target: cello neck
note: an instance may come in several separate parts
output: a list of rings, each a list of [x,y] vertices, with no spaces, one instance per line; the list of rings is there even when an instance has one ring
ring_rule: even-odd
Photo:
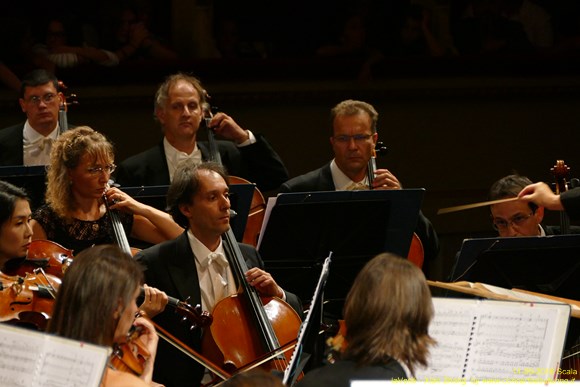
[[[231,228],[223,235],[224,247],[226,255],[234,276],[242,292],[242,296],[246,298],[248,306],[251,310],[251,314],[265,349],[270,353],[280,347],[278,340],[268,317],[265,311],[260,297],[256,289],[248,284],[245,278],[245,274],[248,269],[238,244]]]
[[[132,256],[132,251],[127,237],[124,229],[120,220],[118,212],[114,210],[110,209],[109,203],[106,195],[103,195],[103,199],[111,224],[113,230],[114,236],[115,241],[122,250],[126,253]]]

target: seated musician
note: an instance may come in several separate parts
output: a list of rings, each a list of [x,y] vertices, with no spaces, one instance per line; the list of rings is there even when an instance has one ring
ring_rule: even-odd
[[[204,115],[203,107],[207,103],[205,91],[200,81],[195,77],[181,73],[169,75],[157,91],[155,98],[155,115],[161,126],[164,137],[161,143],[154,147],[136,155],[132,156],[120,163],[115,181],[123,186],[142,186],[169,185],[180,161],[190,159],[197,163],[209,160],[210,153],[207,142],[198,141],[198,134]],[[218,149],[223,163],[230,175],[240,177],[256,184],[261,191],[269,191],[277,189],[288,177],[288,173],[280,157],[263,136],[242,128],[227,114],[219,112],[210,120],[209,125],[218,137],[229,141],[217,141]]]
[[[21,165],[45,165],[49,163],[52,143],[57,137],[60,129],[58,119],[59,109],[64,97],[58,90],[58,80],[54,75],[43,69],[39,69],[26,74],[22,79],[19,102],[21,109],[26,115],[26,121],[0,130],[0,166]]]
[[[192,162],[183,162],[177,170],[168,191],[167,199],[169,211],[175,220],[188,229],[177,238],[140,251],[135,257],[146,266],[145,274],[147,283],[166,292],[170,296],[188,300],[193,305],[201,304],[203,310],[212,312],[221,300],[235,293],[240,285],[234,278],[231,262],[236,259],[225,247],[222,237],[230,228],[230,205],[228,179],[222,166],[214,163],[204,163],[197,165]],[[155,368],[155,380],[169,387],[199,384],[203,376],[203,367],[174,348],[161,341]],[[263,271],[263,261],[254,246],[238,243],[242,258],[250,269],[244,274],[245,280],[263,296],[276,297],[286,302],[301,315],[301,302],[297,296],[282,289],[267,271]],[[201,335],[199,330],[192,330],[180,323],[177,318],[166,310],[154,319],[162,327],[190,347],[199,352],[201,347]]]
[[[533,202],[520,200],[516,200],[490,205],[491,216],[494,229],[498,232],[499,236],[504,237],[533,236],[540,236],[561,234],[560,226],[542,225],[542,221],[544,216],[544,207]],[[518,197],[518,194],[526,187],[532,184],[531,180],[524,176],[513,174],[504,177],[498,180],[491,186],[488,199],[493,200],[512,198]],[[580,228],[576,226],[570,226],[570,233],[580,233]]]
[[[416,367],[427,366],[429,347],[435,344],[434,339],[429,336],[428,329],[434,314],[430,291],[423,273],[409,261],[391,253],[382,253],[368,262],[358,274],[347,296],[344,309],[345,337],[346,345],[339,358],[332,364],[311,370],[298,382],[297,387],[323,386],[350,387],[352,380],[370,380],[381,381],[401,378],[406,379],[415,375]],[[383,297],[376,296],[383,293]]]
[[[48,239],[72,250],[75,254],[90,246],[116,242],[110,218],[103,200],[103,194],[112,204],[110,210],[119,210],[119,218],[126,235],[152,244],[174,238],[184,231],[177,225],[168,214],[138,202],[117,188],[109,187],[109,179],[115,168],[113,145],[101,134],[86,126],[81,126],[63,133],[55,142],[51,154],[51,161],[47,177],[46,203],[34,211],[32,225],[34,232],[33,239]]]
[[[345,100],[333,107],[331,113],[330,143],[334,154],[334,159],[322,167],[291,179],[280,186],[280,192],[340,191],[345,190],[368,189],[369,185],[367,174],[367,166],[378,141],[377,124],[379,115],[373,106],[363,101]],[[430,221],[420,211],[416,232],[423,245],[424,251],[424,258],[423,271],[427,273],[429,264],[437,257],[439,250],[439,242],[438,237]],[[389,169],[378,168],[373,179],[373,189],[402,189],[402,184]]]
[[[124,357],[120,359],[112,355],[106,371],[101,386],[158,386],[152,379],[154,363],[156,357],[158,338],[153,324],[142,317],[135,317],[138,310],[136,300],[139,294],[143,278],[142,270],[137,262],[116,245],[102,245],[89,248],[75,256],[74,263],[67,271],[59,289],[52,317],[47,328],[47,332],[72,339],[112,348],[117,344],[136,345],[136,343],[127,344],[127,336],[133,324],[143,330],[137,339],[150,355],[142,364],[143,371],[139,376],[123,370],[131,364],[129,351],[125,350]]]
[[[31,211],[28,196],[24,190],[4,181],[0,181],[0,273],[6,273],[5,264],[13,259],[26,256],[32,237],[32,229],[30,225]]]

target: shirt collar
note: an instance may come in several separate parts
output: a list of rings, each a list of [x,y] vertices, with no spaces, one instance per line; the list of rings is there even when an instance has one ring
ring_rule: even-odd
[[[334,159],[333,159],[330,165],[331,172],[335,188],[338,191],[342,191],[347,189],[345,188],[354,183],[362,183],[368,185],[368,179],[365,175],[365,178],[359,182],[354,182],[340,170]]]
[[[212,253],[200,240],[195,237],[192,232],[188,228],[187,234],[190,246],[194,255],[196,261],[196,265],[200,266],[207,256]],[[220,238],[220,242],[217,248],[213,252],[220,253],[225,254],[222,241]]]
[[[23,139],[27,142],[32,143],[40,139],[45,137],[34,129],[30,124],[28,120],[26,120],[23,130]],[[53,131],[45,138],[49,138],[56,139],[58,136],[58,131],[59,127],[58,122]]]

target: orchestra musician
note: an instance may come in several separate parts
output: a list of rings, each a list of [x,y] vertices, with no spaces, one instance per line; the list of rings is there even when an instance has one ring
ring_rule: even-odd
[[[55,142],[51,154],[51,161],[47,177],[46,203],[37,209],[33,214],[32,226],[34,231],[33,239],[47,239],[73,250],[75,254],[90,246],[115,242],[109,215],[103,200],[103,194],[111,204],[110,210],[119,210],[119,217],[127,235],[152,244],[174,238],[184,231],[177,225],[168,214],[139,202],[117,188],[109,187],[110,174],[115,170],[113,145],[100,133],[86,126],[80,126],[63,133]]]
[[[550,187],[545,183],[540,182],[528,185],[521,190],[518,195],[519,198],[525,201],[534,203],[539,206],[542,206],[550,210],[560,211],[564,211],[569,215],[571,219],[580,219],[580,189],[573,189],[562,192],[559,195],[554,193]]]
[[[209,160],[210,153],[207,142],[198,141],[198,132],[204,116],[204,107],[207,103],[205,91],[199,79],[183,73],[169,75],[157,91],[155,98],[155,115],[161,126],[164,136],[162,142],[156,146],[121,162],[116,174],[116,182],[124,186],[140,186],[169,185],[180,161],[190,159],[197,163]],[[230,141],[218,141],[218,146],[222,161],[230,175],[235,175],[256,184],[261,191],[268,191],[276,189],[288,178],[288,173],[280,157],[262,135],[243,129],[227,114],[220,112],[211,117],[209,125],[217,136]]]
[[[122,366],[128,366],[129,353],[124,353],[121,359],[112,356],[105,372],[101,386],[160,386],[152,381],[153,370],[158,341],[158,336],[151,322],[142,317],[136,317],[138,309],[136,302],[143,279],[142,269],[135,260],[115,245],[102,245],[89,248],[75,256],[74,263],[67,271],[59,290],[51,319],[46,332],[72,339],[113,348],[114,344],[121,345],[141,345],[146,349],[148,356],[143,357],[142,372],[140,376],[124,371]],[[133,325],[141,328],[142,332],[136,339],[141,343],[128,343],[128,334]]]
[[[281,185],[279,192],[335,191],[358,189],[368,189],[367,168],[378,140],[377,125],[379,115],[373,106],[363,101],[349,100],[344,100],[331,109],[330,124],[330,142],[335,158],[322,167],[302,175],[293,178]],[[439,250],[439,242],[438,237],[430,221],[420,211],[417,226],[415,231],[424,246],[424,272],[428,272],[428,264],[437,257]],[[378,168],[373,181],[373,189],[402,189],[402,184],[389,169]]]
[[[428,328],[434,314],[431,294],[424,275],[421,270],[409,261],[391,253],[382,253],[370,260],[358,274],[347,296],[344,308],[345,337],[346,347],[334,363],[311,370],[298,382],[297,387],[325,386],[350,387],[352,380],[379,380],[406,379],[415,375],[415,370],[420,366],[427,366],[429,347],[435,344],[435,340],[429,335]]]
[[[32,228],[30,224],[31,216],[31,211],[27,194],[24,190],[4,181],[0,181],[0,272],[5,272],[4,268],[6,263],[14,259],[26,256],[29,245],[32,239]]]
[[[59,129],[59,109],[65,98],[58,90],[58,79],[45,69],[37,69],[25,75],[21,82],[19,103],[22,110],[26,115],[26,121],[0,130],[0,166],[23,165],[49,165],[52,142],[58,137]]]
[[[203,310],[213,311],[216,304],[224,298],[237,292],[238,285],[234,278],[230,262],[233,257],[229,256],[221,236],[230,229],[230,203],[227,176],[223,167],[216,163],[204,163],[196,165],[192,161],[182,163],[176,172],[167,194],[168,210],[175,220],[187,230],[177,238],[140,251],[135,257],[146,266],[145,275],[147,283],[166,292],[168,295],[182,299],[188,298],[193,305],[201,304]],[[161,341],[155,368],[155,379],[168,387],[190,385],[199,385],[203,375],[203,368],[170,346]],[[277,297],[287,302],[301,315],[301,302],[296,295],[282,289],[268,272],[263,270],[263,262],[258,252],[253,246],[240,243],[238,245],[249,269],[245,274],[245,280],[263,296]],[[187,345],[197,351],[201,349],[201,335],[199,330],[190,330],[166,310],[154,319],[158,324]]]
[[[540,236],[561,234],[560,227],[550,225],[546,226],[541,224],[544,216],[544,206],[538,205],[532,201],[517,200],[500,203],[491,204],[490,208],[493,226],[501,237],[536,236]],[[521,191],[526,187],[531,185],[532,181],[524,176],[513,174],[504,177],[496,181],[490,188],[489,197],[491,201],[510,198],[516,198]],[[577,226],[571,226],[569,232],[574,233],[580,233],[580,231]],[[552,193],[554,197],[558,196]]]

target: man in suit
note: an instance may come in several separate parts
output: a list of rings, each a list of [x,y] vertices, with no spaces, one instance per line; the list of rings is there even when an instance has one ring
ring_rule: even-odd
[[[145,276],[147,284],[164,291],[169,295],[183,300],[188,299],[192,305],[201,304],[203,310],[212,311],[219,301],[236,292],[238,285],[229,263],[234,259],[224,247],[222,236],[229,229],[230,211],[229,193],[225,171],[219,164],[205,163],[195,165],[191,160],[181,164],[175,173],[167,198],[169,210],[176,222],[188,229],[176,239],[142,250],[135,257],[146,266]],[[156,360],[154,380],[167,386],[199,385],[203,375],[203,367],[166,343],[160,342]],[[244,274],[245,280],[263,296],[276,297],[286,301],[298,314],[302,313],[300,300],[294,294],[284,291],[263,268],[263,263],[257,251],[250,245],[238,244],[246,264],[250,269]],[[166,310],[155,318],[156,322],[185,344],[199,352],[201,345],[200,329],[190,330],[172,311]]]
[[[345,100],[336,105],[331,111],[331,122],[330,141],[334,154],[334,159],[322,167],[302,175],[293,178],[281,185],[279,192],[337,191],[369,188],[367,169],[377,143],[378,135],[377,130],[378,114],[374,107],[366,102],[353,100]],[[428,272],[428,264],[435,259],[439,250],[439,243],[437,235],[429,220],[420,211],[416,232],[423,245],[424,251],[424,258],[423,271]],[[372,184],[372,189],[401,189],[402,185],[394,174],[387,169],[377,169]]]
[[[197,78],[182,73],[178,73],[168,77],[158,90],[155,99],[155,116],[161,125],[164,136],[163,141],[157,146],[124,160],[117,168],[116,181],[123,186],[135,186],[168,185],[171,181],[178,164],[185,159],[192,159],[197,163],[209,160],[210,155],[207,143],[196,141],[200,125],[204,117],[204,108],[208,111],[205,91]],[[264,137],[242,128],[229,116],[220,111],[209,120],[209,125],[216,135],[229,141],[218,141],[218,146],[222,161],[229,175],[241,177],[255,183],[260,190],[265,191],[277,189],[288,177],[288,173],[281,159]]]
[[[523,200],[516,200],[491,205],[490,208],[493,227],[501,237],[536,236],[556,235],[562,233],[559,226],[546,225],[542,225],[545,208],[539,200],[537,205],[535,201]],[[503,177],[497,181],[491,186],[489,196],[490,200],[495,200],[512,198],[516,198],[525,187],[532,185],[532,181],[524,176],[514,174]],[[580,233],[580,229],[576,226],[570,226],[570,233],[576,234]],[[547,185],[550,195],[545,197],[557,199],[559,195],[555,195]],[[561,206],[554,208],[560,210],[564,208]],[[573,208],[572,204],[569,208]]]
[[[60,129],[58,119],[59,109],[64,97],[58,90],[58,80],[54,75],[43,69],[39,69],[26,74],[22,79],[19,102],[21,108],[27,118],[26,122],[9,127],[0,131],[0,166],[23,165],[49,165],[49,158],[52,142],[58,135]]]

